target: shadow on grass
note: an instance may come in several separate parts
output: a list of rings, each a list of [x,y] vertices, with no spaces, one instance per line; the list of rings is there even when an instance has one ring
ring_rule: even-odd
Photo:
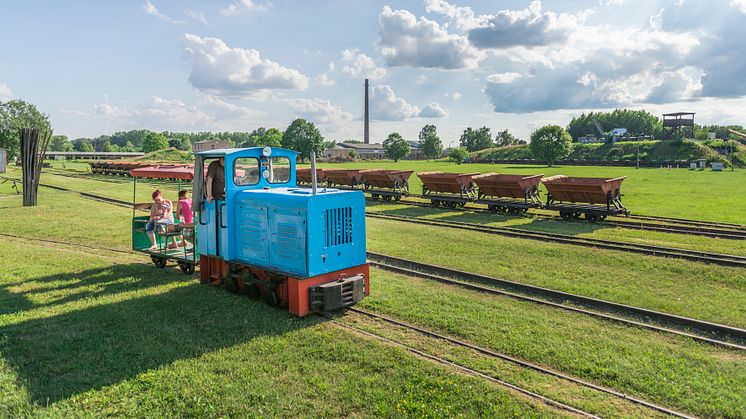
[[[281,335],[313,324],[313,320],[295,318],[286,312],[220,289],[195,283],[155,295],[135,298],[120,302],[95,306],[81,310],[76,309],[57,316],[0,327],[0,353],[17,373],[33,401],[43,404],[60,400],[76,394],[131,378],[142,372],[264,336]],[[138,289],[147,281],[162,283],[184,277],[176,273],[168,274],[150,267],[148,275],[143,273],[141,265],[121,265],[94,277],[103,284],[117,277],[135,279],[106,287],[101,295]],[[26,303],[16,301],[16,310],[32,308]],[[59,276],[35,279],[35,281],[60,280]]]

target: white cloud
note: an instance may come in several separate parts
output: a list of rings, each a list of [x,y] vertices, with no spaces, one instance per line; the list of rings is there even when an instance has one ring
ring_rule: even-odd
[[[449,116],[449,111],[443,108],[441,105],[436,102],[431,102],[423,108],[419,113],[418,116],[422,118],[443,118]]]
[[[268,6],[264,4],[259,4],[252,0],[238,0],[231,3],[224,8],[221,8],[219,11],[222,15],[227,16],[231,16],[239,14],[243,11],[256,12],[264,12],[268,10]]]
[[[267,116],[266,112],[250,108],[227,102],[217,97],[209,95],[205,95],[201,100],[202,105],[212,111],[214,120],[238,119],[243,120],[247,120]]]
[[[746,13],[746,0],[732,0],[729,4],[729,6],[735,8],[741,12],[742,13]]]
[[[491,74],[487,77],[487,81],[491,83],[504,84],[511,83],[515,80],[522,76],[520,73],[514,72],[506,72],[502,73]]]
[[[451,93],[446,93],[444,96],[453,100],[456,101],[460,100],[460,99],[462,96],[463,95],[459,92],[455,92]]]
[[[12,91],[7,84],[3,83],[0,83],[0,100],[7,100],[13,97],[13,93]]]
[[[353,49],[346,49],[342,51],[341,58],[341,62],[343,66],[341,71],[348,76],[352,78],[367,78],[373,80],[379,79],[386,76],[386,69],[384,68],[378,67],[372,58],[362,53],[361,54],[357,48]]]
[[[177,20],[170,17],[160,12],[155,5],[148,0],[145,3],[142,7],[143,11],[148,14],[154,16],[160,20],[168,23],[177,24],[182,24],[187,23],[183,20]]]
[[[424,84],[427,80],[427,77],[424,75],[418,75],[415,80],[415,83],[418,85]]]
[[[461,30],[468,30],[482,25],[484,20],[483,18],[476,17],[474,11],[469,7],[462,7],[454,6],[443,0],[425,0],[425,6],[427,13],[436,13],[444,15],[450,18],[456,29]]]
[[[201,23],[206,26],[209,26],[208,22],[204,14],[205,13],[195,11],[188,9],[187,8],[184,12],[185,15],[191,18],[197,22]]]
[[[371,108],[371,118],[375,120],[390,121],[401,121],[418,116],[420,109],[416,106],[410,104],[402,98],[396,96],[392,88],[387,85],[379,85],[372,88],[370,100]]]
[[[474,48],[464,36],[449,33],[436,22],[423,17],[418,20],[413,14],[406,10],[393,10],[385,5],[379,16],[379,31],[380,39],[378,43],[379,48],[386,61],[387,65],[391,67],[400,66],[449,69],[477,68],[479,63],[484,57],[484,53]]]
[[[310,99],[301,98],[297,99],[290,99],[286,100],[287,103],[297,116],[319,124],[334,124],[352,120],[352,116],[349,112],[345,112],[342,108],[334,105],[328,100],[317,98]]]
[[[184,58],[192,64],[189,81],[194,87],[207,94],[226,96],[242,96],[246,97],[259,94],[266,94],[267,91],[275,89],[290,89],[303,90],[308,86],[309,78],[296,70],[284,67],[277,63],[260,57],[260,53],[254,49],[230,48],[222,40],[215,38],[204,38],[191,34],[187,34],[183,36],[184,52]]]
[[[315,78],[315,83],[321,86],[329,87],[330,86],[334,86],[336,83],[336,81],[330,78],[327,73],[322,73]]]

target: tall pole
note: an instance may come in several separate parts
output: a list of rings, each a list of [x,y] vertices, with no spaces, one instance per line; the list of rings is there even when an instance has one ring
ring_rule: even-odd
[[[640,161],[639,157],[639,153],[640,139],[638,135],[637,141],[637,145],[636,160],[636,168],[638,168],[639,170],[639,165]]]
[[[364,144],[370,144],[369,133],[369,83],[368,79],[365,79],[365,83],[364,114]]]

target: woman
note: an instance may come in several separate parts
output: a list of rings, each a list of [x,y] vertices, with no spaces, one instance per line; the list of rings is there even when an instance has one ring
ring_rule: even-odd
[[[155,230],[157,226],[161,225],[165,226],[174,224],[173,211],[173,207],[171,201],[163,198],[160,190],[153,191],[152,198],[154,203],[151,207],[150,217],[145,227],[145,230],[151,240],[152,246],[148,249],[152,251],[158,250],[158,247],[155,236]],[[178,247],[175,238],[171,237],[173,244],[168,248],[174,248]]]
[[[193,212],[191,208],[191,199],[187,197],[188,192],[185,190],[180,190],[178,196],[179,198],[176,209],[176,216],[179,222],[175,229],[182,232],[184,243],[187,249],[189,249],[194,246],[190,239],[193,235]]]

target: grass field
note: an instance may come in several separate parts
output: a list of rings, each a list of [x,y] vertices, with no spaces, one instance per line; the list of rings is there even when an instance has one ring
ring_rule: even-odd
[[[316,318],[298,319],[256,301],[202,285],[173,269],[157,270],[141,255],[111,252],[108,248],[129,249],[131,210],[85,199],[70,193],[41,188],[38,207],[24,209],[7,182],[0,188],[0,234],[18,235],[0,240],[0,257],[8,268],[0,271],[0,408],[0,416],[305,416],[312,412],[314,416],[557,416],[563,413],[492,384]],[[360,306],[366,308],[698,416],[745,417],[746,355],[693,342],[687,339],[614,324],[549,307],[474,292],[373,269],[371,294]],[[746,277],[742,270],[681,261],[371,219],[367,221],[369,250],[734,325],[746,328]],[[599,415],[614,417],[649,417],[653,412],[610,397],[430,339],[352,316],[340,320],[408,344]],[[698,238],[687,244],[686,236],[577,226],[553,222],[540,226],[530,222],[525,228],[555,229],[584,236],[620,235],[631,241],[675,243],[708,249],[732,241]],[[45,175],[43,182],[127,200],[131,200],[131,184]],[[419,216],[508,225],[525,223],[518,219],[375,205],[371,209]],[[62,240],[92,246],[84,248],[38,241],[32,238]]]

